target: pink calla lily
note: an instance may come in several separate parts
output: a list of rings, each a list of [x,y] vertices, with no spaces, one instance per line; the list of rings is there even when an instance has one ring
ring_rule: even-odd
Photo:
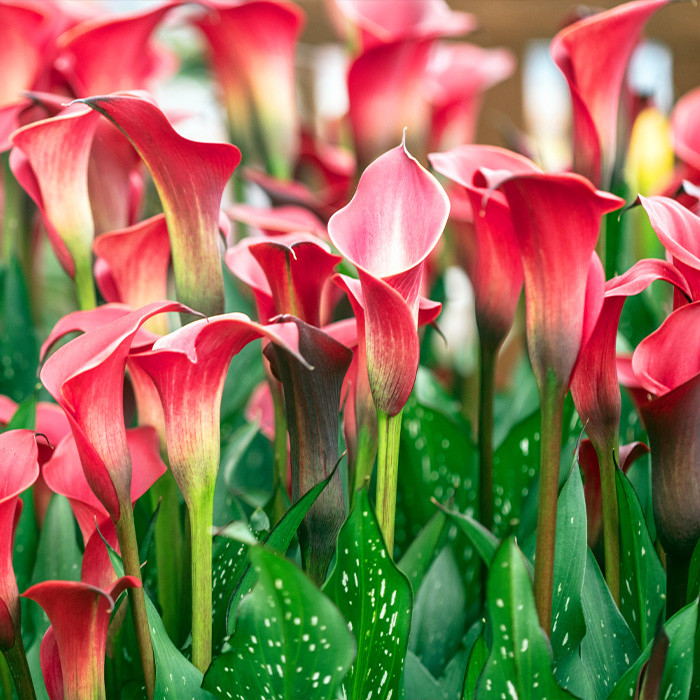
[[[700,173],[700,129],[697,123],[697,116],[700,111],[700,88],[696,88],[685,95],[676,103],[672,116],[672,133],[674,150],[681,160],[696,171]]]
[[[304,15],[301,9],[287,0],[207,0],[203,4],[211,9],[197,24],[209,44],[211,62],[225,96],[233,140],[246,146],[246,153],[259,146],[263,150],[256,154],[267,166],[270,173],[277,176],[289,178],[299,147],[298,121],[294,83],[294,56],[297,40],[304,23]]]
[[[340,253],[357,267],[364,297],[366,350],[369,379],[377,409],[391,416],[400,412],[412,389],[418,365],[418,351],[417,324],[423,264],[441,236],[449,211],[449,200],[437,181],[408,153],[403,144],[379,158],[369,166],[361,178],[355,195],[349,204],[329,220],[329,236]]]
[[[639,40],[644,24],[655,11],[667,4],[671,0],[635,0],[576,22],[558,33],[552,42],[550,51],[555,62],[566,78],[570,89],[573,107],[574,169],[598,185],[607,184],[610,179],[616,153],[618,109],[623,80],[630,57]]]
[[[134,94],[122,93],[89,98],[83,101],[114,123],[129,139],[149,170],[161,200],[170,237],[177,295],[180,301],[207,315],[223,312],[223,281],[218,244],[219,234],[219,213],[223,189],[240,160],[240,150],[229,144],[201,143],[188,140],[178,134],[155,104],[145,97]],[[181,192],[188,192],[190,196],[183,198]]]
[[[69,275],[75,278],[82,308],[95,307],[94,285],[92,279],[91,249],[94,233],[94,225],[88,191],[87,167],[93,138],[99,119],[83,106],[71,106],[56,117],[36,122],[17,131],[11,137],[14,146],[10,160],[12,171],[19,182],[36,203],[43,217],[52,246],[61,264]]]

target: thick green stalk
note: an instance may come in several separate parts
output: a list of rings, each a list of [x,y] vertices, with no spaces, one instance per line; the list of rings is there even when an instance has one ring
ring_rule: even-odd
[[[12,648],[3,652],[4,656],[13,678],[18,697],[22,700],[36,700],[36,695],[30,672],[22,639],[20,634],[16,632],[16,642]],[[6,697],[12,697],[11,694]]]
[[[393,556],[397,484],[398,478],[398,464],[400,441],[400,432],[403,409],[396,416],[390,416],[379,410],[377,411],[379,432],[377,484],[376,497],[376,513],[385,541],[389,555]]]
[[[617,450],[617,445],[608,445],[597,450],[601,481],[605,562],[606,581],[617,606],[620,606],[620,527],[615,472],[616,468],[615,457]]]
[[[493,449],[494,405],[496,364],[498,349],[493,349],[481,340],[480,345],[480,370],[478,431],[480,474],[480,508],[479,512],[481,523],[490,531],[493,527]]]
[[[690,558],[690,554],[686,557],[673,555],[667,552],[666,557],[667,581],[666,612],[667,620],[687,604],[687,588],[689,572]]]
[[[374,465],[378,447],[372,436],[372,432],[368,427],[364,426],[359,429],[357,440],[357,453],[354,467],[353,482],[353,492],[350,497],[354,499],[354,493],[361,488],[366,488],[369,483]]]
[[[170,638],[177,644],[183,643],[187,633],[182,623],[180,583],[183,571],[181,557],[183,546],[183,535],[180,521],[179,490],[171,472],[169,469],[149,490],[153,510],[160,504],[154,535],[158,578],[158,598],[162,612],[162,620]]]
[[[551,626],[554,560],[561,444],[564,399],[566,394],[555,382],[549,380],[544,390],[540,390],[541,404],[541,455],[539,481],[539,494],[534,583],[534,593],[540,625],[549,637]]]
[[[213,522],[214,500],[214,489],[213,485],[195,494],[189,506],[191,529],[192,625],[192,662],[200,671],[205,672],[211,662],[212,646],[212,539],[211,530]]]
[[[149,699],[153,698],[155,686],[155,670],[154,659],[145,602],[145,595],[143,587],[128,589],[129,600],[142,664],[147,695]],[[136,534],[131,503],[128,499],[126,503],[120,503],[120,518],[115,524],[125,574],[136,577],[140,581],[142,581]]]
[[[84,251],[71,251],[74,262],[75,270],[75,281],[78,303],[80,310],[87,310],[94,309],[97,305],[95,288],[92,270],[92,256],[90,250]]]

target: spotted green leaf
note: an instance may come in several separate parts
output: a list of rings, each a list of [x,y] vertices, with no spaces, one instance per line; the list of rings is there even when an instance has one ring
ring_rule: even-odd
[[[471,650],[468,660],[462,695],[462,700],[471,700],[475,697],[477,683],[485,665],[488,657],[488,648],[485,641],[483,630],[477,638]]]
[[[669,641],[659,693],[659,698],[686,698],[691,697],[692,660],[695,646],[695,639],[698,617],[698,600],[681,610],[665,623],[664,629]],[[617,683],[609,696],[609,700],[628,700],[635,697],[639,677],[645,664],[649,661],[653,646],[652,640],[644,651]]]
[[[480,523],[468,515],[458,513],[440,506],[440,507],[464,533],[470,541],[484,562],[489,566],[497,550],[500,541],[488,530]]]
[[[235,631],[229,641],[231,649],[214,660],[205,674],[203,686],[221,700],[261,698],[268,700],[330,700],[335,697],[355,657],[355,642],[340,611],[325,595],[318,590],[296,565],[263,548],[251,547],[248,553],[259,582],[241,603]]]
[[[582,591],[585,573],[587,545],[587,522],[583,484],[579,468],[575,467],[567,479],[558,499],[555,557],[554,564],[551,642],[554,660],[554,676],[560,685],[580,697],[591,697],[593,691],[587,671],[580,659],[579,648],[586,631],[582,605]]]
[[[618,681],[639,656],[640,651],[636,641],[625,620],[616,606],[596,561],[588,548],[582,600],[584,617],[586,624],[586,635],[581,644],[581,659],[589,671],[589,676],[593,684],[596,700],[605,700]]]
[[[621,470],[616,470],[616,478],[620,520],[620,591],[621,595],[620,609],[641,648],[644,648],[653,637],[656,623],[665,608],[666,576],[649,535],[640,503],[632,486]]]
[[[345,698],[372,698],[378,700],[398,697],[411,625],[412,595],[409,581],[388,555],[379,526],[369,504],[366,491],[362,490],[356,493],[354,508],[339,532],[335,566],[323,590],[342,612],[357,642],[358,655],[343,685]]]
[[[487,597],[493,637],[490,653],[478,682],[475,696],[481,700],[516,698],[523,700],[565,699],[575,697],[557,685],[552,670],[551,648],[538,620],[530,577],[522,555],[512,538],[508,538],[500,546],[491,565],[487,587]]]

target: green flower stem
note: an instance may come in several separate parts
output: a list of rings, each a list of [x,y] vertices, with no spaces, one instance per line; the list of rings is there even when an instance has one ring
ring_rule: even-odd
[[[128,589],[129,600],[142,664],[147,695],[149,699],[153,698],[155,686],[155,669],[153,651],[148,622],[143,587]],[[133,516],[133,509],[129,499],[124,503],[120,503],[120,518],[115,524],[125,574],[132,576],[142,581],[138,548]]]
[[[372,437],[372,431],[366,427],[362,427],[358,433],[357,448],[356,458],[354,467],[352,500],[356,491],[362,488],[367,488],[372,472],[378,448],[376,442]]]
[[[92,270],[92,255],[89,249],[86,251],[71,251],[75,268],[75,281],[78,303],[80,310],[87,310],[94,309],[97,304],[95,289]]]
[[[158,598],[162,612],[162,619],[169,636],[177,644],[185,641],[186,632],[181,611],[182,604],[180,586],[183,571],[182,566],[181,553],[183,549],[183,535],[180,522],[179,491],[171,471],[169,469],[150,489],[151,504],[154,511],[160,501],[159,514],[156,522],[154,535],[156,554],[158,585]]]
[[[389,555],[393,557],[396,499],[401,424],[403,409],[397,415],[389,416],[381,410],[377,410],[379,435],[378,446],[378,461],[376,503],[376,515],[383,534]]]
[[[281,384],[275,379],[269,379],[274,411],[274,427],[275,431],[273,447],[274,456],[273,467],[273,490],[274,494],[273,509],[273,518],[274,524],[278,523],[285,514],[285,502],[284,493],[287,481],[288,444],[287,439],[287,421],[284,398],[281,388]]]
[[[620,604],[620,531],[619,514],[615,474],[616,467],[615,458],[618,446],[610,444],[597,450],[601,481],[603,524],[606,581],[618,609]]]
[[[36,695],[30,672],[21,635],[17,630],[15,644],[11,649],[2,651],[13,678],[18,697],[24,700],[36,700]],[[2,696],[12,698],[12,692],[7,695]],[[3,680],[3,693],[5,689],[5,684]]]
[[[666,612],[667,620],[687,604],[687,590],[691,552],[687,557],[679,556],[667,552],[666,557],[667,581]]]
[[[479,512],[482,525],[491,531],[493,527],[493,448],[494,406],[496,363],[498,352],[482,341],[480,341],[480,370],[478,431],[480,478],[480,508]]]
[[[13,698],[13,681],[10,669],[4,656],[0,656],[0,697],[5,698]]]
[[[214,502],[214,484],[194,494],[189,505],[191,528],[192,615],[192,662],[200,671],[205,672],[210,664],[212,651],[212,537],[211,530],[213,522]]]
[[[554,559],[562,427],[564,398],[566,394],[555,381],[549,380],[544,391],[540,390],[541,402],[541,458],[539,480],[539,495],[534,584],[534,592],[540,625],[549,638],[551,626]]]

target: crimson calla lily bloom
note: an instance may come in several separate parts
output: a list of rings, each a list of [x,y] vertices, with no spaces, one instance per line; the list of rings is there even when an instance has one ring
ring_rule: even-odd
[[[219,250],[219,216],[222,193],[228,180],[240,161],[240,152],[234,145],[194,142],[180,136],[157,106],[143,96],[125,93],[87,98],[84,102],[114,123],[129,139],[149,170],[161,200],[170,237],[177,295],[179,300],[206,315],[223,312],[223,280]]]
[[[308,234],[292,233],[276,236],[272,238],[248,237],[226,252],[226,263],[233,273],[248,284],[254,292],[261,321],[268,322],[276,314],[291,314],[314,326],[322,325],[321,317],[323,293],[336,265],[343,259],[331,253],[327,245],[319,239]]]
[[[429,101],[432,108],[430,149],[446,149],[474,142],[477,124],[483,93],[491,87],[509,77],[515,70],[515,59],[512,53],[504,49],[488,49],[465,43],[442,43],[434,46],[427,68],[425,82],[430,95]]]
[[[124,576],[116,581],[111,587],[105,590],[83,582],[65,581],[48,581],[34,585],[25,592],[22,596],[35,601],[41,606],[51,622],[51,628],[59,654],[64,700],[83,700],[88,697],[103,700],[106,696],[104,681],[104,665],[107,637],[111,611],[117,598],[125,589],[140,587],[141,582],[133,576]],[[45,663],[50,654],[52,643],[49,638],[45,648],[42,642],[42,650]]]
[[[0,434],[0,469],[2,469],[0,495],[0,571],[0,648],[5,652],[13,647],[20,635],[20,609],[17,586],[12,561],[14,538],[22,507],[19,495],[33,484],[39,476],[38,450],[34,433],[28,430],[13,430]]]
[[[206,0],[205,4],[211,10],[196,23],[209,43],[211,61],[218,80],[224,92],[233,140],[245,144],[247,153],[258,146],[263,150],[257,155],[267,166],[270,173],[277,176],[289,178],[299,149],[299,139],[294,76],[294,59],[296,43],[304,23],[304,12],[294,4],[281,0]]]
[[[377,409],[392,417],[401,411],[413,388],[419,360],[417,329],[421,282],[424,262],[440,238],[449,213],[449,200],[437,181],[411,156],[403,144],[375,160],[362,175],[356,193],[350,203],[334,215],[329,222],[329,234],[335,246],[358,270],[364,299],[366,348],[369,379]]]
[[[10,159],[11,168],[18,181],[34,200],[42,214],[52,246],[61,264],[69,275],[75,278],[81,308],[95,307],[91,249],[94,233],[94,226],[88,191],[87,167],[93,138],[99,119],[85,107],[77,105],[69,108],[56,117],[36,122],[17,131],[10,137],[14,146]]]
[[[105,520],[110,521],[108,512],[92,491],[84,475],[76,443],[72,435],[67,435],[57,446],[52,457],[45,465],[43,472],[47,485],[52,491],[68,498],[79,525],[86,545],[98,524],[101,529]],[[159,443],[156,431],[150,426],[128,429],[126,434],[130,457],[133,467],[133,477],[131,483],[131,500],[134,504],[166,471],[166,467],[160,458]]]
[[[167,282],[170,259],[170,244],[165,216],[161,214],[122,230],[108,232],[98,237],[92,246],[97,257],[95,265],[95,275],[98,287],[107,302],[123,302],[136,309],[150,303],[167,297]],[[147,321],[147,327],[160,335],[168,332],[166,316],[159,316]]]
[[[573,105],[574,169],[598,185],[609,183],[616,152],[618,110],[622,85],[628,62],[638,42],[644,25],[651,15],[671,0],[636,0],[578,21],[558,33],[552,42],[550,49],[552,57],[568,82]]]
[[[633,355],[632,364],[636,377],[646,390],[657,397],[641,406],[641,411],[649,439],[652,467],[652,502],[658,537],[667,555],[667,568],[669,576],[668,614],[672,614],[686,602],[687,568],[694,548],[700,536],[700,453],[697,438],[697,428],[700,418],[700,301],[675,309],[658,329],[639,344]]]
[[[674,150],[680,159],[695,171],[700,173],[700,129],[697,122],[697,116],[700,111],[700,88],[696,88],[682,97],[675,105],[672,116],[672,134]]]
[[[690,298],[694,301],[700,300],[700,217],[674,200],[666,197],[644,197],[640,195],[639,199],[649,218],[652,226],[675,266],[679,269],[687,281],[690,288]],[[686,302],[676,294],[674,301],[674,307]]]
[[[298,352],[298,333],[295,324],[264,326],[251,321],[245,314],[233,313],[196,321],[158,340],[150,351],[132,355],[130,361],[150,376],[158,390],[164,410],[167,447],[170,467],[186,502],[191,518],[192,546],[193,663],[203,671],[208,667],[211,657],[211,596],[212,554],[210,529],[212,525],[214,488],[220,460],[220,407],[226,375],[232,359],[245,345],[261,337],[286,348],[304,362]]]
[[[80,23],[61,36],[59,53],[55,65],[65,78],[76,96],[98,95],[123,90],[130,90],[148,87],[149,80],[155,77],[169,63],[163,60],[162,53],[149,44],[149,38],[168,12],[180,3],[168,2],[157,7],[125,15],[98,17]]]

